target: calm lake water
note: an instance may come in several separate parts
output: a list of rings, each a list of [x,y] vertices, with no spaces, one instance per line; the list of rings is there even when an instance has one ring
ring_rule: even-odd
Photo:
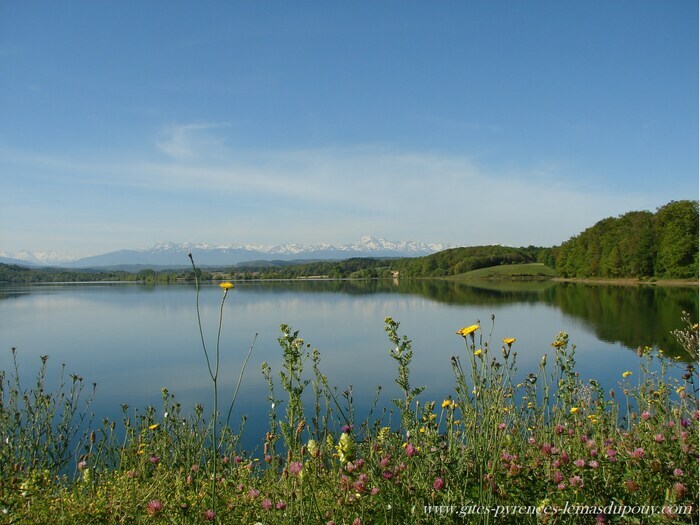
[[[384,318],[390,316],[401,323],[400,332],[413,341],[412,384],[427,386],[420,400],[441,400],[452,392],[453,374],[449,357],[465,354],[464,340],[454,331],[479,319],[487,334],[494,314],[493,346],[499,347],[503,337],[514,337],[521,376],[536,370],[543,354],[552,354],[551,343],[559,331],[567,331],[576,347],[576,365],[584,382],[594,377],[606,388],[617,388],[623,371],[632,370],[638,378],[639,360],[634,350],[641,345],[657,346],[687,362],[688,358],[677,348],[669,332],[681,326],[680,317],[683,310],[698,318],[698,288],[600,286],[565,283],[509,283],[476,287],[444,281],[389,281],[327,281],[240,283],[230,291],[225,306],[221,345],[221,397],[226,408],[254,334],[259,333],[241,388],[233,417],[249,417],[244,443],[257,444],[266,428],[268,388],[260,372],[261,362],[268,361],[278,379],[281,367],[280,324],[289,324],[303,339],[321,351],[321,369],[341,392],[351,385],[358,419],[370,405],[378,385],[383,387],[380,406],[390,406],[389,400],[400,395],[394,382],[395,364],[388,354],[392,346],[384,331]],[[161,388],[166,386],[187,409],[197,403],[210,404],[210,384],[197,327],[194,286],[186,285],[97,284],[0,286],[0,369],[11,369],[11,347],[17,347],[20,372],[27,386],[45,353],[49,358],[49,378],[54,383],[62,364],[98,387],[92,408],[98,416],[121,420],[121,405],[160,407]],[[203,286],[200,303],[205,339],[213,352],[222,291],[216,286]]]

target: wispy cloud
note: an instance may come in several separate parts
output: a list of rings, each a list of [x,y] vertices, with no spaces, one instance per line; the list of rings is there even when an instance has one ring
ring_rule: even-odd
[[[162,137],[156,142],[157,148],[169,157],[178,160],[193,160],[201,157],[214,155],[218,157],[230,151],[225,147],[223,139],[209,132],[228,125],[224,123],[190,123],[185,124],[166,126],[161,133]]]
[[[154,144],[151,156],[101,160],[22,153],[0,149],[0,165],[6,168],[4,177],[31,172],[37,184],[54,185],[51,194],[41,194],[33,205],[24,200],[32,193],[30,176],[23,191],[14,182],[5,201],[25,202],[3,212],[16,214],[12,223],[33,225],[37,216],[47,223],[15,231],[2,242],[18,243],[21,236],[34,237],[41,228],[60,239],[82,221],[96,225],[92,233],[109,229],[114,249],[166,240],[203,240],[216,243],[255,242],[263,243],[300,242],[349,242],[367,233],[392,239],[456,243],[468,245],[491,243],[552,245],[563,241],[602,218],[635,209],[650,209],[663,203],[658,197],[635,193],[613,194],[585,186],[587,181],[569,179],[561,166],[547,162],[499,173],[477,165],[470,157],[426,152],[407,151],[371,145],[337,148],[254,151],[237,151],[226,146],[222,132],[226,124],[198,123],[168,127]],[[21,245],[16,248],[63,249],[67,247]]]

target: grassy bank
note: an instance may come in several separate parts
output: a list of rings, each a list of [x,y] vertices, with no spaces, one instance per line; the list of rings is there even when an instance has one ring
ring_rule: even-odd
[[[450,280],[458,280],[462,281],[475,280],[546,280],[554,278],[556,275],[553,269],[541,263],[527,263],[525,264],[513,264],[493,266],[479,269],[456,275],[449,277]]]

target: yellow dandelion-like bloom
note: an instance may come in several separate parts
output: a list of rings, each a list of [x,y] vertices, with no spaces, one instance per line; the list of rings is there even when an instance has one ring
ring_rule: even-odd
[[[509,346],[511,346],[516,340],[516,338],[504,338],[503,341],[503,343]]]
[[[564,346],[566,344],[564,341],[559,340],[555,341],[550,345],[556,348],[560,348]]]
[[[477,330],[480,328],[479,324],[476,324],[468,326],[462,328],[456,332],[459,335],[461,335],[465,337],[468,335],[472,334]]]
[[[629,371],[626,371],[622,373],[622,377],[625,378],[629,377],[629,376],[633,375],[633,372]]]
[[[481,356],[482,352],[482,350],[481,349],[477,349],[474,353],[474,355],[478,357]]]
[[[419,430],[420,433],[425,433],[426,429],[423,427],[422,426]]]
[[[444,409],[449,407],[452,401],[450,399],[446,399],[442,402],[441,407],[442,408]]]
[[[149,426],[150,431],[151,430],[154,430],[158,428],[160,426],[157,422],[156,424],[153,424]]]
[[[685,386],[681,386],[676,389],[676,393],[679,394],[681,393],[685,390]]]
[[[570,414],[574,414],[578,413],[580,409],[577,407],[572,407],[570,410]]]
[[[219,287],[225,290],[228,290],[234,287],[234,284],[230,282],[223,282],[219,284]]]

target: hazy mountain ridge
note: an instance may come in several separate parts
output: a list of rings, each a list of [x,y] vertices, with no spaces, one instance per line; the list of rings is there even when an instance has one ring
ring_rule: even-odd
[[[0,252],[0,262],[15,264],[25,263],[34,265],[73,268],[91,268],[122,265],[146,265],[180,267],[189,265],[187,254],[192,253],[198,266],[210,266],[233,265],[253,261],[268,260],[272,257],[279,260],[332,259],[343,259],[353,257],[412,257],[431,254],[453,246],[444,244],[430,244],[412,241],[389,241],[385,239],[366,236],[355,242],[336,246],[329,243],[320,243],[309,245],[294,243],[270,246],[253,245],[235,246],[216,246],[203,243],[182,243],[164,242],[140,249],[126,249],[72,260],[61,254],[22,252],[14,254]]]

